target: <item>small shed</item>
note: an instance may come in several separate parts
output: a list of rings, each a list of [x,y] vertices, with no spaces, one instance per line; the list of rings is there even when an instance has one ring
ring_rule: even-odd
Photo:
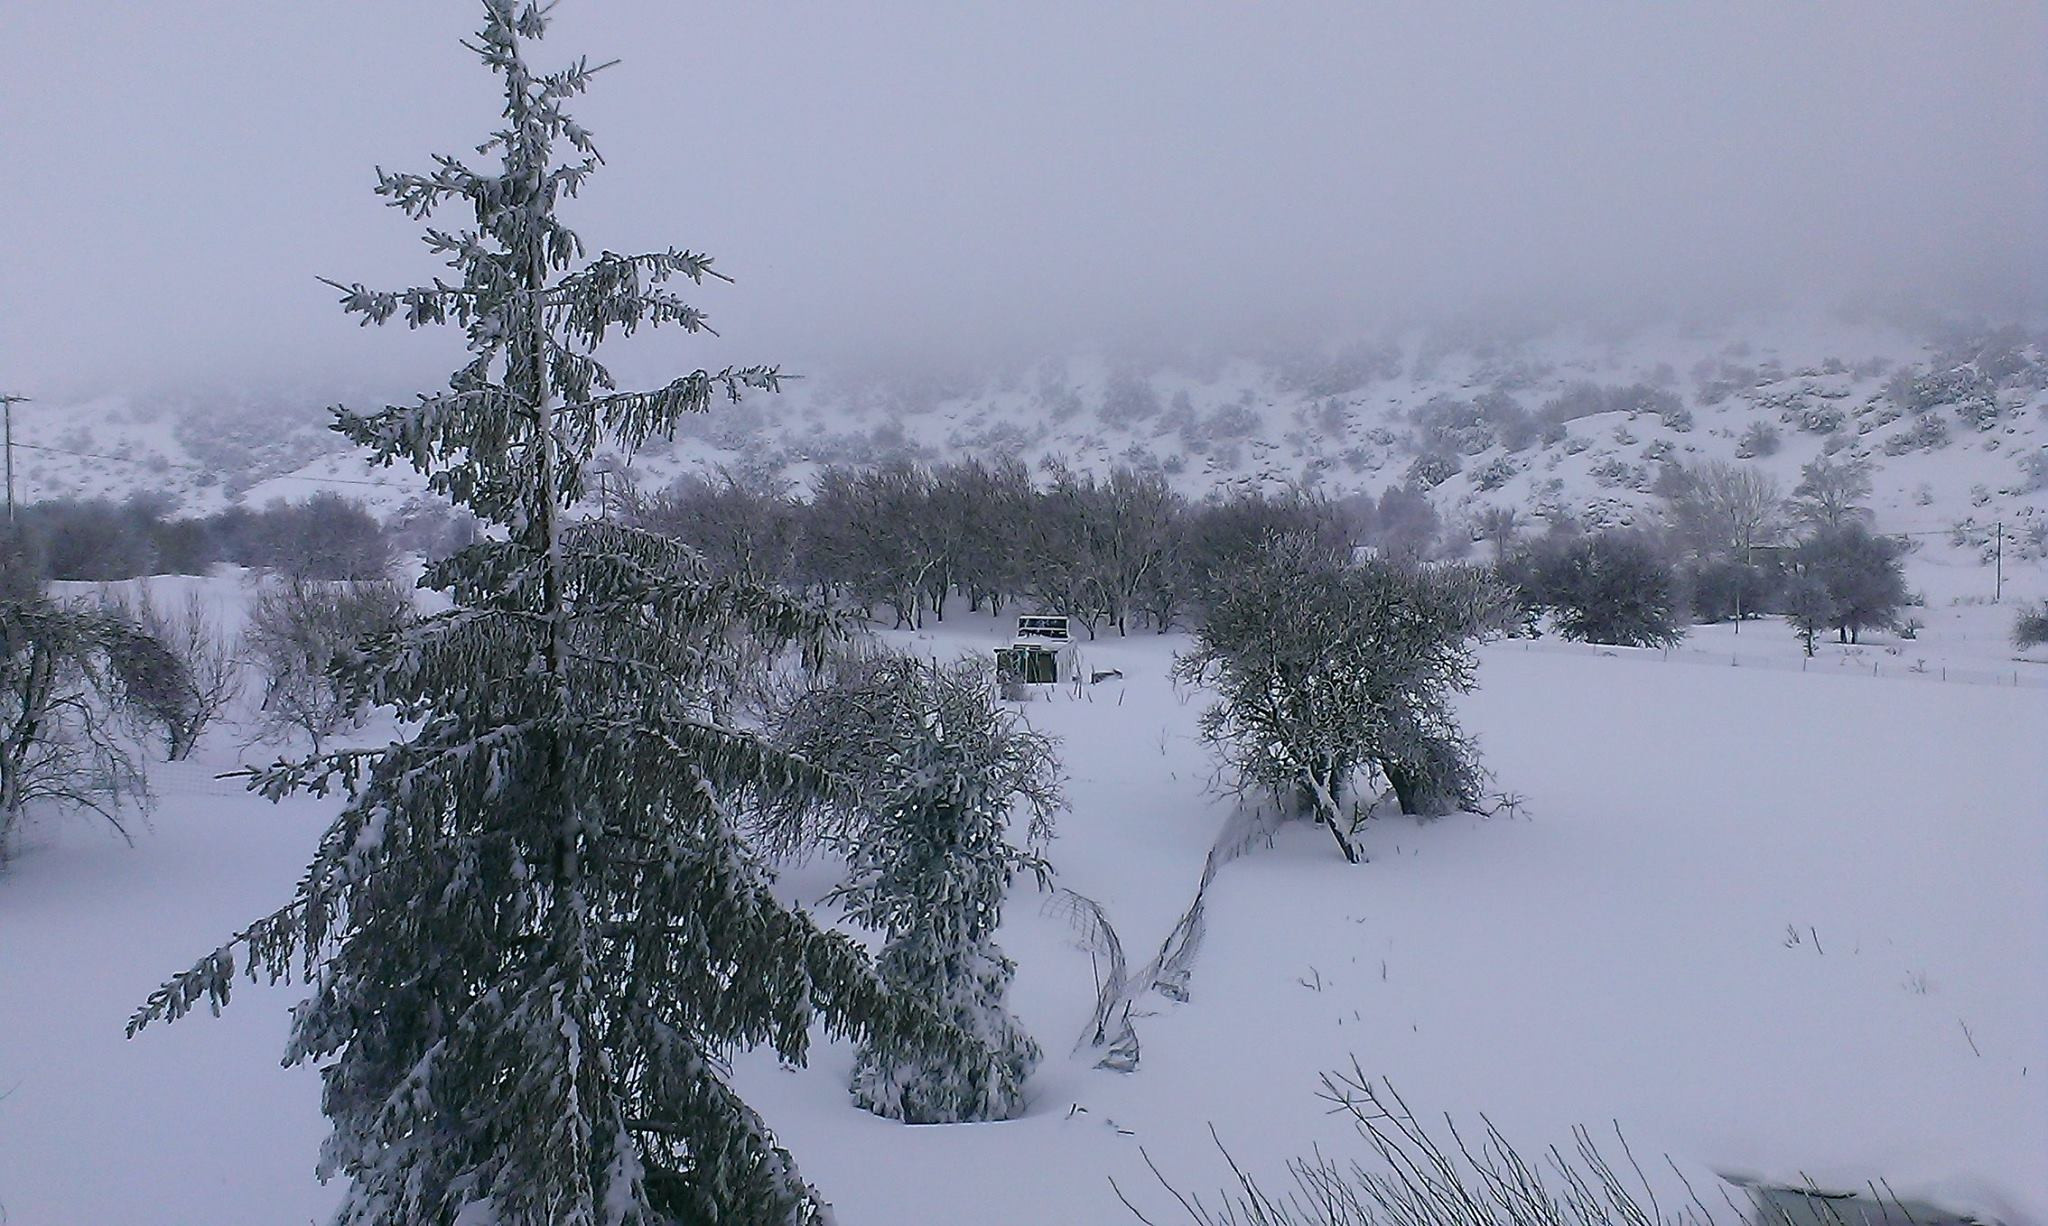
[[[1078,648],[1072,637],[1070,618],[1062,614],[1030,614],[1019,616],[1012,645],[996,648],[997,678],[1006,690],[1022,685],[1051,684],[1076,680],[1082,676]]]
[[[1019,643],[996,649],[997,673],[999,682],[1007,684],[1050,684],[1059,681],[1058,652],[1050,646],[1028,643]]]

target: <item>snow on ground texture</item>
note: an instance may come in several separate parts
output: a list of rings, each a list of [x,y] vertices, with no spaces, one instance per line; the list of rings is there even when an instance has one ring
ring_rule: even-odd
[[[1649,653],[1557,653],[1506,642],[1483,650],[1479,689],[1463,706],[1502,788],[1525,797],[1518,817],[1380,820],[1366,835],[1369,864],[1345,866],[1326,834],[1293,826],[1218,873],[1187,1003],[1139,999],[1140,1071],[1120,1076],[1070,1053],[1094,1003],[1094,972],[1057,900],[1017,885],[1000,941],[1020,965],[1011,1003],[1047,1049],[1027,1118],[1002,1124],[908,1128],[854,1110],[844,1093],[851,1049],[821,1042],[807,1070],[784,1070],[765,1052],[740,1057],[735,1076],[850,1226],[905,1222],[1122,1222],[1110,1176],[1164,1221],[1175,1220],[1140,1160],[1141,1145],[1182,1187],[1209,1191],[1228,1177],[1207,1135],[1212,1121],[1240,1163],[1267,1176],[1314,1143],[1341,1157],[1359,1148],[1313,1096],[1318,1072],[1358,1060],[1425,1113],[1486,1114],[1526,1147],[1568,1140],[1569,1125],[1621,1123],[1638,1155],[1668,1152],[1684,1168],[1856,1184],[1867,1178],[2017,1222],[2048,1222],[2048,977],[2048,690],[1762,668],[1686,667]],[[311,1177],[321,1125],[315,1075],[277,1069],[291,992],[249,991],[220,1020],[199,1017],[122,1041],[125,1015],[160,978],[287,895],[320,821],[312,801],[273,808],[212,780],[208,762],[158,774],[163,801],[134,851],[84,825],[47,826],[0,881],[0,1188],[11,1224],[300,1222],[333,1202]],[[1211,759],[1193,737],[1204,695],[1176,695],[1164,675],[1177,635],[1085,644],[1088,663],[1126,676],[1027,704],[1033,723],[1062,737],[1073,804],[1050,851],[1062,885],[1101,902],[1135,967],[1148,960],[1188,902],[1230,803],[1211,791]],[[906,641],[929,653],[987,649],[1001,636],[987,620],[957,620]],[[813,902],[830,886],[829,866],[814,863],[785,877],[788,895]],[[1741,636],[1758,647],[1790,637],[1778,623],[1752,623]]]

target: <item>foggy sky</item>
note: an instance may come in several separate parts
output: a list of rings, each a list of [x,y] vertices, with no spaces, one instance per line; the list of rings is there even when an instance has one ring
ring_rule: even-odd
[[[680,246],[709,251],[739,283],[694,294],[725,338],[638,344],[620,362],[630,376],[726,362],[973,361],[1108,337],[1264,335],[1434,312],[1512,309],[1541,314],[1761,306],[1795,298],[2038,310],[2048,296],[2048,4],[1374,4],[1014,3],[685,4],[658,0],[565,0],[539,61],[621,58],[576,109],[609,161],[569,214],[594,250]],[[334,379],[437,383],[455,355],[449,338],[359,331],[316,275],[397,287],[438,273],[411,224],[371,194],[372,168],[427,169],[430,152],[469,153],[496,116],[495,80],[457,42],[476,22],[461,0],[211,0],[198,4],[5,0],[0,18],[0,389],[47,395],[174,385]]]

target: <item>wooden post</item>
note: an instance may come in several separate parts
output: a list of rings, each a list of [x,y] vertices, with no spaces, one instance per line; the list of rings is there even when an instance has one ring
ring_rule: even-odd
[[[1991,604],[1999,604],[1999,598],[2005,595],[2005,520],[2000,520],[1992,527],[1995,534],[1991,548]]]
[[[4,406],[6,505],[7,521],[11,528],[15,521],[15,490],[13,464],[12,411],[14,404],[27,402],[29,397],[14,395],[0,395],[0,406]]]

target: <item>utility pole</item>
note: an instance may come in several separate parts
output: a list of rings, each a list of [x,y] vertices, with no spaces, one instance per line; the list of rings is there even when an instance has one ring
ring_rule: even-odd
[[[1995,572],[1994,603],[1999,603],[2002,597],[2002,555],[2003,533],[2002,520],[1995,524],[1994,566]]]
[[[4,406],[5,426],[5,466],[7,522],[11,528],[15,521],[15,493],[13,463],[12,411],[14,404],[29,402],[29,397],[9,394],[0,394],[0,406]]]

